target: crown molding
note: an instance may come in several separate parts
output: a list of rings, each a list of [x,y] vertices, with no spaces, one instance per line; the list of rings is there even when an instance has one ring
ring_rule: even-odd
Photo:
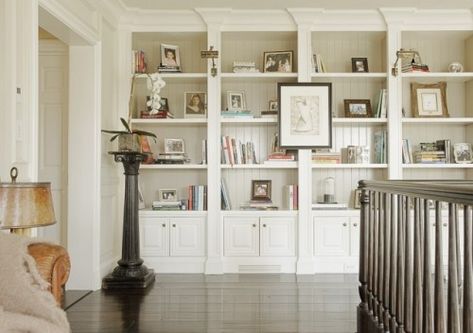
[[[199,14],[203,20],[207,25],[215,25],[220,26],[224,24],[228,16],[231,14],[232,10],[231,8],[194,8],[195,12]]]
[[[430,9],[404,8],[380,8],[379,10],[383,16],[387,25],[397,25],[401,26],[402,30],[439,30],[439,25],[442,30],[473,30],[473,19],[472,10],[464,9],[444,9],[446,10]]]

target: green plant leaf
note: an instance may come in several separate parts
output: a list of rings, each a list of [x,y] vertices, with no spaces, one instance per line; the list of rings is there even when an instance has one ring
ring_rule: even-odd
[[[127,122],[124,118],[120,118],[121,121],[123,125],[126,129],[128,133],[132,133],[132,132]]]
[[[141,135],[148,136],[156,138],[158,137],[153,133],[145,131],[139,130],[134,130],[133,133],[136,134]]]
[[[124,131],[108,130],[100,130],[104,133],[113,134],[127,134],[129,133]]]
[[[117,134],[113,136],[112,137],[110,140],[110,142],[114,141],[115,139],[121,135],[122,134]]]

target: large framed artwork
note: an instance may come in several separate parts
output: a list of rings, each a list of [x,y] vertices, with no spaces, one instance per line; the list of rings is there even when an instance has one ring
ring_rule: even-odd
[[[332,88],[331,83],[278,83],[279,125],[280,148],[304,149],[321,148],[331,148],[332,144],[332,136],[331,94]]]
[[[424,84],[413,82],[411,85],[411,107],[414,117],[449,117],[446,98],[446,82],[441,82],[430,84]]]

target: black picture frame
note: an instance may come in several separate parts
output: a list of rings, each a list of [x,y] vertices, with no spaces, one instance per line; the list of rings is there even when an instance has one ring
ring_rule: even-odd
[[[352,72],[355,73],[368,73],[369,71],[367,58],[351,58],[352,64]]]
[[[332,148],[332,83],[278,83],[278,101],[279,111],[278,115],[279,139],[279,144],[280,148],[297,149]],[[310,126],[306,125],[311,122]]]

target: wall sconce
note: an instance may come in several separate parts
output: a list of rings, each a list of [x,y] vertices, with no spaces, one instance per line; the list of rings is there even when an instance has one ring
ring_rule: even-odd
[[[212,59],[212,65],[211,72],[211,76],[214,77],[217,75],[217,69],[215,63],[215,59],[218,59],[219,53],[219,51],[215,50],[213,50],[213,46],[210,46],[209,50],[207,51],[201,51],[201,58],[204,59]]]
[[[398,65],[399,59],[411,59],[415,63],[422,63],[421,59],[420,58],[419,52],[414,50],[406,50],[401,48],[401,49],[396,52],[396,56],[397,56],[396,60],[391,70],[391,72],[393,76],[397,76],[398,74]]]

